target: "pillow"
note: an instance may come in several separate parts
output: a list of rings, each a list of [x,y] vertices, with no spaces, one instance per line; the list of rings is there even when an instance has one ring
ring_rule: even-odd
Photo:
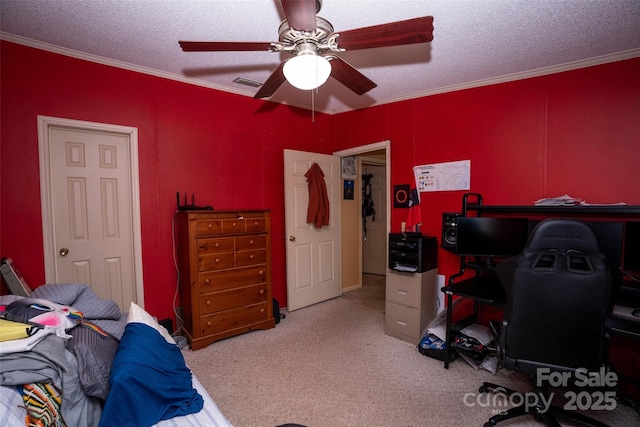
[[[79,325],[69,332],[72,337],[67,343],[67,350],[71,351],[77,358],[79,379],[83,390],[88,396],[99,398],[105,400],[109,391],[109,381],[111,368],[118,346],[118,340],[111,335],[103,335],[84,325]]]
[[[201,411],[204,404],[203,397],[192,387],[191,371],[187,368],[181,352],[177,345],[169,343],[155,328],[139,322],[132,322],[127,324],[111,369],[110,390],[105,403],[99,427],[146,427],[154,425],[160,421]]]
[[[157,320],[143,309],[133,302],[131,302],[128,315],[127,323],[135,322],[144,324],[149,326],[159,332],[166,341],[170,344],[176,344],[176,343],[172,336],[168,333],[167,329],[158,323]]]

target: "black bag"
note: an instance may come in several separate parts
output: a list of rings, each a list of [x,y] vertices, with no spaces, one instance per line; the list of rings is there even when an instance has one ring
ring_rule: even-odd
[[[362,215],[365,219],[369,216],[373,216],[372,220],[375,221],[375,211],[371,185],[370,179],[374,176],[371,174],[367,174],[362,176],[363,180],[363,194]]]
[[[281,323],[280,322],[280,320],[285,318],[287,316],[285,315],[280,313],[279,304],[279,303],[275,298],[271,301],[273,301],[273,315],[275,320],[275,324]]]

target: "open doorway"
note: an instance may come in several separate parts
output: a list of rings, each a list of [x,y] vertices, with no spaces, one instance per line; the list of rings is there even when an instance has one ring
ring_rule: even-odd
[[[383,141],[333,153],[335,156],[343,157],[356,155],[358,159],[358,178],[355,183],[355,197],[353,201],[343,200],[341,217],[342,231],[341,229],[342,258],[342,289],[343,293],[363,289],[363,279],[372,279],[378,283],[384,283],[387,267],[387,238],[390,228],[390,205],[387,200],[390,189],[391,166],[390,161],[390,141]],[[376,171],[381,173],[381,181],[376,184],[379,200],[376,204],[376,217],[374,222],[369,216],[364,224],[362,213],[362,174],[374,167],[384,167]],[[364,258],[373,258],[378,270],[378,275],[363,274],[369,267],[363,268]],[[364,225],[368,226],[366,240],[373,244],[377,252],[371,253],[371,246],[367,249],[368,253],[363,257],[365,237]],[[374,224],[375,233],[371,231]]]
[[[362,207],[363,213],[361,217],[363,234],[362,247],[362,274],[385,276],[386,272],[387,247],[386,216],[387,192],[385,187],[386,175],[386,164],[383,158],[379,160],[379,154],[384,155],[384,149],[382,153],[376,152],[358,156],[361,173],[363,202]]]

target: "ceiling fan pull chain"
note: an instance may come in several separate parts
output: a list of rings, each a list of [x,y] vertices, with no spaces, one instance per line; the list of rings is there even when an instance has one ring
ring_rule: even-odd
[[[317,88],[313,90],[311,90],[312,111],[312,123],[315,123],[315,91],[319,90]]]

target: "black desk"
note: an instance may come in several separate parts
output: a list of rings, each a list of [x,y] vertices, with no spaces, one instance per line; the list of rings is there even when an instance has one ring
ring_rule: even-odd
[[[476,274],[475,276],[456,282],[453,275],[449,282],[449,285],[441,288],[446,297],[447,316],[446,317],[446,336],[444,362],[445,369],[448,369],[451,358],[451,345],[455,334],[465,327],[473,323],[477,323],[478,308],[478,304],[484,304],[503,308],[506,302],[506,293],[503,286],[497,278],[491,275],[486,275]],[[473,315],[459,321],[452,325],[453,309],[453,295],[474,300],[475,308]]]
[[[605,255],[617,263],[621,263],[621,248],[623,240],[623,222],[640,220],[640,205],[582,206],[546,206],[484,205],[480,193],[465,193],[462,200],[462,216],[466,216],[470,212],[475,212],[478,217],[487,214],[491,216],[514,215],[525,215],[533,221],[551,217],[567,217],[587,220],[596,219],[593,223],[601,228],[600,233],[608,238],[602,244]],[[489,265],[476,262],[467,262],[465,255],[460,257],[461,269],[449,278],[448,285],[440,289],[445,293],[447,312],[445,354],[444,367],[448,368],[451,352],[451,345],[455,333],[473,321],[477,321],[479,304],[504,307],[506,303],[505,291]],[[640,340],[640,322],[609,316],[606,320],[605,326],[611,334],[623,335]],[[452,325],[453,306],[453,296],[473,299],[475,306],[474,314],[461,322]],[[472,269],[476,271],[475,277],[465,278],[464,274],[466,269]],[[620,234],[612,237],[609,222],[617,226],[615,232]],[[469,203],[468,197],[476,198],[476,203]],[[638,292],[639,301],[636,307],[640,307],[640,286]],[[455,252],[443,245],[444,249]],[[625,297],[628,304],[628,294]]]
[[[614,297],[614,309],[611,314],[607,318],[605,322],[605,327],[610,333],[623,336],[637,340],[640,340],[640,317],[634,317],[630,315],[634,308],[640,308],[640,287],[634,288],[625,288],[624,283],[623,286],[619,289]],[[625,312],[627,315],[620,315],[619,311]]]
[[[477,321],[478,307],[472,315],[452,325],[453,309],[453,295],[472,299],[477,303],[503,308],[506,302],[506,294],[502,285],[496,277],[483,275],[477,275],[457,282],[451,280],[449,285],[440,289],[445,293],[447,309],[446,334],[446,342],[444,362],[445,369],[447,369],[451,360],[451,345],[455,334],[465,327]],[[605,319],[605,329],[610,334],[622,336],[636,340],[640,340],[640,317],[636,318],[617,316],[612,313]],[[634,308],[640,308],[640,288],[625,291],[623,287],[614,298],[614,305],[627,307],[630,311]]]
[[[605,329],[610,333],[624,336],[638,340],[640,340],[640,318],[638,321],[634,321],[626,320],[611,316],[608,316],[605,321]]]

